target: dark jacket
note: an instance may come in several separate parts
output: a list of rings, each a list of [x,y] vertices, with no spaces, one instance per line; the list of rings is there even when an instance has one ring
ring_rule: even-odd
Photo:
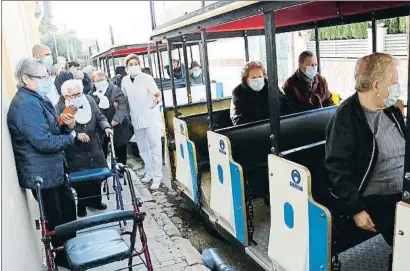
[[[121,89],[121,83],[124,76],[125,75],[118,74],[113,78],[112,79],[113,84],[117,86]]]
[[[283,90],[288,98],[293,109],[295,113],[305,111],[331,106],[335,105],[332,99],[332,95],[328,88],[328,85],[324,77],[319,74],[315,76],[314,81],[312,86],[306,81],[302,79],[302,77],[297,70],[292,76],[287,79],[283,86]]]
[[[73,74],[69,72],[65,71],[61,71],[59,75],[56,78],[54,83],[56,87],[58,94],[61,95],[61,87],[65,81],[67,81],[71,79],[73,79]],[[86,93],[85,91],[84,93]]]
[[[341,104],[332,118],[329,123],[326,132],[326,142],[325,167],[330,183],[333,194],[339,199],[343,212],[352,216],[364,210],[365,206],[361,199],[361,196],[371,176],[378,157],[378,147],[358,98],[358,94],[356,93]],[[405,127],[403,115],[398,107],[392,106],[384,110],[388,117],[394,121],[402,134],[405,135]]]
[[[255,91],[251,89],[248,85],[243,82],[234,89],[232,93],[232,97],[230,113],[231,118],[234,125],[238,125],[271,118],[270,117],[269,110],[268,85],[267,80],[265,80],[265,85],[261,91]],[[281,115],[292,114],[291,109],[288,104],[288,101],[285,95],[279,90],[279,104]]]
[[[76,123],[74,129],[78,135],[78,133],[86,133],[90,138],[90,142],[86,143],[83,143],[78,140],[75,140],[75,144],[65,151],[67,164],[67,169],[69,173],[83,170],[108,167],[102,148],[102,143],[99,136],[98,128],[105,129],[110,127],[105,116],[100,111],[97,105],[92,97],[85,95],[90,103],[92,112],[91,120],[86,124],[80,124]],[[65,106],[64,99],[60,99],[59,103],[56,106],[57,113],[59,114],[64,110]]]
[[[82,81],[84,87],[83,92],[84,93],[88,94],[88,95],[92,94],[92,91],[94,87],[94,85],[91,79],[88,75],[87,73],[83,73],[84,75],[84,77]]]
[[[99,109],[107,119],[110,124],[114,120],[120,124],[114,127],[114,143],[115,147],[121,146],[128,143],[134,133],[130,119],[128,105],[125,98],[124,94],[118,86],[116,86],[111,82],[109,82],[109,85],[105,95],[108,99],[110,104],[110,107],[106,109]],[[99,104],[100,100],[96,95],[92,95],[97,105]],[[116,110],[113,103],[119,103]]]
[[[75,142],[70,130],[58,125],[57,120],[57,115],[53,106],[50,102],[45,100],[39,94],[21,87],[18,91],[12,101],[7,116],[7,123],[9,128],[20,186],[23,188],[34,189],[34,178],[39,175],[44,181],[42,184],[42,189],[58,187],[64,183],[64,150]]]
[[[182,62],[180,65],[180,67],[173,69],[174,77],[175,79],[185,82],[186,75],[185,72],[185,66]],[[170,76],[169,64],[164,68],[166,69],[169,76]]]

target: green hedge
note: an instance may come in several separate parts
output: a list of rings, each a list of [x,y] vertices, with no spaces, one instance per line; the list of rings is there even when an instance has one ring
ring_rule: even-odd
[[[355,39],[363,39],[367,38],[367,30],[371,25],[367,22],[361,22],[363,23],[358,23],[346,25],[334,26],[319,29],[319,40],[332,40]],[[400,17],[396,18],[383,20],[378,21],[378,24],[384,23],[387,28],[387,33],[389,34],[406,33],[406,17]],[[311,36],[311,40],[315,40],[315,34],[312,30]]]

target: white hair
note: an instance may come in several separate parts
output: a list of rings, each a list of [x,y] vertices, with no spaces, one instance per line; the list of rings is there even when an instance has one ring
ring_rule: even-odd
[[[45,68],[41,60],[33,58],[23,58],[17,63],[15,71],[15,78],[17,82],[17,87],[19,88],[24,87],[27,83],[28,82],[24,82],[23,77],[24,75],[28,76],[32,75],[36,75],[39,67],[45,70]]]
[[[83,85],[82,80],[76,80],[73,79],[65,81],[61,87],[61,92],[62,96],[64,96],[69,95],[68,90],[69,89],[77,88],[80,89],[81,92],[83,92]]]

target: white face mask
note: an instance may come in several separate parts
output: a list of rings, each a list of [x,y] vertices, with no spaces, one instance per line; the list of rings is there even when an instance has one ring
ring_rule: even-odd
[[[307,65],[305,74],[311,79],[313,79],[317,74],[317,66],[308,66]]]
[[[193,76],[195,77],[199,77],[201,74],[201,70],[196,70],[192,72]]]
[[[265,84],[264,78],[262,77],[260,78],[254,78],[249,80],[249,87],[255,91],[261,91],[263,88]]]
[[[50,55],[46,56],[44,58],[40,58],[40,59],[45,66],[47,70],[51,70],[51,69],[53,65],[53,57]]]
[[[97,90],[97,91],[102,92],[106,91],[108,87],[109,84],[107,80],[102,80],[104,81],[97,82],[96,81],[95,86]]]
[[[84,102],[84,99],[82,99],[86,96],[83,95],[82,96],[74,99],[70,99],[69,104],[70,105],[72,105],[78,108],[82,107]]]
[[[389,107],[395,104],[401,95],[401,90],[399,82],[389,87],[388,88],[388,96],[385,100],[384,98],[383,100],[386,107]],[[383,82],[382,84],[384,85]]]
[[[141,73],[141,67],[138,65],[134,66],[132,66],[128,67],[127,71],[129,75],[130,74],[132,76],[139,75],[137,74]]]

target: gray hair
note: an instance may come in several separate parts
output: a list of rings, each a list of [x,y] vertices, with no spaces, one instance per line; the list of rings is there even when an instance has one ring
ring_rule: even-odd
[[[84,79],[84,74],[81,70],[77,70],[73,72],[73,78],[76,79],[78,77],[80,77],[80,79]]]
[[[94,72],[97,70],[94,66],[90,65],[86,66],[85,69],[84,67],[82,71],[85,73],[87,73],[91,78],[91,76],[93,73]]]
[[[105,78],[106,80],[107,78],[107,76],[104,72],[100,71],[97,71],[93,72],[93,73],[91,77],[91,78],[93,81],[96,76]]]
[[[15,71],[15,78],[17,82],[17,87],[19,88],[24,87],[27,83],[23,81],[23,76],[26,75],[26,76],[35,75],[39,66],[45,70],[45,66],[43,64],[41,60],[33,58],[23,58],[17,63]]]
[[[76,80],[73,79],[65,81],[61,87],[61,92],[62,96],[64,96],[69,95],[68,90],[68,89],[77,88],[81,90],[82,93],[83,91],[83,85],[82,80]]]

